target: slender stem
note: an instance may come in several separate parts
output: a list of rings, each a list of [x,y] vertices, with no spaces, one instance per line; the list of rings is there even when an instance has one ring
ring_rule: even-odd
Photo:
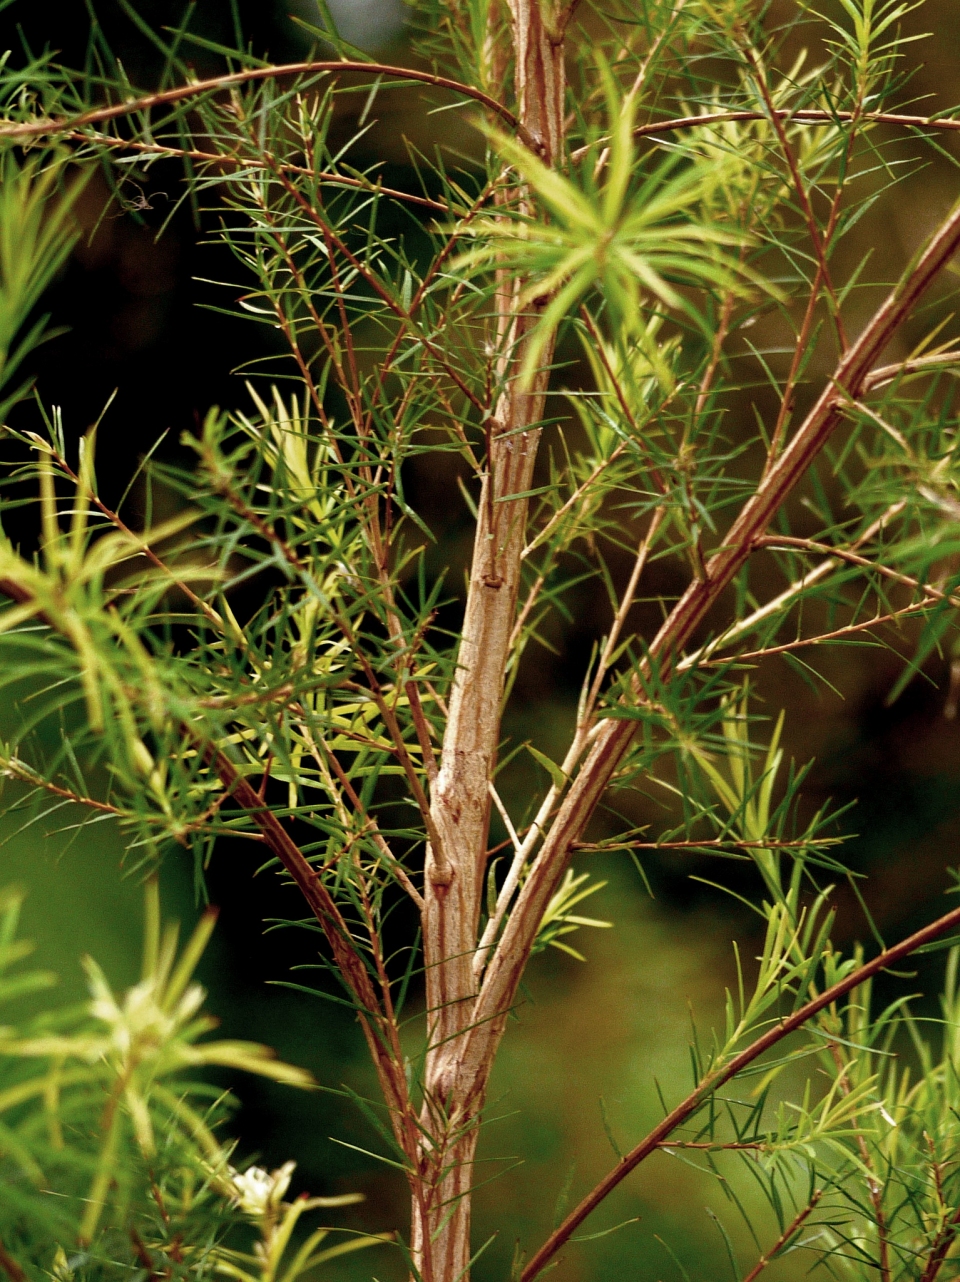
[[[790,1034],[796,1031],[816,1015],[879,972],[892,966],[960,924],[960,907],[939,918],[861,966],[777,1023],[743,1050],[709,1072],[694,1091],[672,1111],[598,1183],[536,1253],[521,1275],[521,1282],[531,1282],[548,1264],[585,1219],[597,1208],[615,1187],[677,1129],[692,1117],[712,1094]]]
[[[960,364],[960,350],[951,350],[931,355],[912,359],[875,369],[868,376],[864,384],[864,392],[875,390],[892,382],[901,377],[916,373],[936,372],[937,368]]]
[[[754,1268],[744,1277],[743,1282],[753,1282],[766,1267],[790,1241],[812,1213],[822,1196],[823,1191],[818,1189],[814,1191],[809,1203],[797,1215],[794,1219],[785,1229],[770,1251],[761,1256]]]
[[[802,108],[798,109],[777,109],[773,114],[781,120],[817,126],[834,126],[840,122],[884,123],[909,128],[960,131],[960,118],[928,116],[898,113],[842,110],[832,111],[817,109]],[[716,124],[740,121],[769,120],[771,115],[766,111],[746,109],[706,113],[651,122],[634,129],[634,138],[640,138],[683,129],[712,126]],[[575,162],[583,158],[596,143],[592,143],[571,153],[570,160]]]
[[[278,818],[261,800],[251,784],[222,752],[211,748],[206,751],[211,766],[228,792],[256,823],[267,845],[296,884],[324,932],[338,969],[356,1001],[358,1016],[389,1111],[396,1138],[411,1159],[415,1154],[412,1116],[395,1022],[386,1016],[376,995],[368,970],[334,899]]]
[[[851,1112],[851,1122],[856,1131],[856,1141],[861,1160],[867,1175],[867,1182],[877,1230],[879,1253],[879,1282],[891,1282],[891,1272],[887,1221],[883,1206],[883,1188],[876,1175],[875,1167],[866,1138],[861,1127],[858,1109]],[[844,1062],[842,1053],[836,1041],[830,1041],[829,1052],[837,1069],[841,1093],[847,1098],[851,1093],[851,1086],[849,1078],[850,1064]]]
[[[677,671],[686,671],[708,660],[718,649],[728,646],[769,618],[776,616],[788,602],[797,597],[836,568],[837,560],[832,556],[807,572],[776,597],[724,631],[721,635],[691,654],[684,657],[677,665]],[[906,500],[900,500],[888,508],[852,545],[852,551],[862,547],[883,530],[888,523],[906,507]]]
[[[960,1206],[940,1229],[935,1239],[933,1249],[919,1282],[934,1282],[956,1237],[960,1222]]]
[[[91,135],[78,131],[67,135],[72,141],[91,142],[116,150],[146,153],[150,159],[157,157],[178,158],[208,164],[224,165],[242,169],[259,170],[270,168],[269,162],[263,158],[239,156],[224,152],[211,152],[151,142],[147,143],[101,134]],[[408,203],[448,216],[455,212],[449,204],[386,186],[372,179],[356,178],[334,171],[320,171],[304,166],[284,163],[277,166],[282,172],[310,177],[320,184],[357,190]]]
[[[36,788],[40,788],[54,795],[69,801],[100,812],[124,817],[128,812],[112,804],[96,800],[70,789],[64,788],[44,779],[16,758],[2,758],[0,762],[0,775],[5,775]],[[11,595],[4,584],[0,582],[0,591],[7,595]]]
[[[737,663],[758,661],[765,658],[839,640],[919,614],[936,604],[936,598],[931,596],[897,610],[875,615],[869,619],[846,625],[829,632],[810,637],[804,637],[778,645],[772,645],[756,650],[739,653],[734,657]],[[723,666],[731,662],[730,657],[701,660],[699,667]]]
[[[811,844],[809,838],[794,840],[768,839],[754,841],[726,837],[700,840],[676,840],[638,841],[626,839],[595,843],[575,843],[575,849],[587,852],[605,852],[626,849],[707,851],[714,849],[807,850]],[[840,844],[844,838],[817,838],[816,846]]]
[[[641,702],[655,664],[661,678],[749,558],[756,543],[841,421],[846,403],[860,395],[865,380],[892,336],[960,245],[960,209],[958,205],[910,264],[893,290],[839,364],[814,407],[741,510],[705,569],[705,574],[691,583],[650,645],[648,658],[636,674],[632,696]],[[627,718],[611,718],[601,723],[591,748],[556,815],[489,964],[462,1052],[464,1067],[474,1074],[477,1091],[484,1089],[491,1062],[540,923],[568,863],[572,844],[579,839],[609,782],[632,743],[638,722]]]
[[[815,301],[821,280],[826,287],[833,305],[833,316],[842,353],[848,346],[844,331],[839,302],[832,280],[827,257],[827,242],[818,225],[810,199],[808,188],[800,171],[798,162],[784,127],[785,116],[778,112],[773,101],[765,71],[753,48],[746,40],[741,43],[741,50],[753,74],[782,151],[815,253],[818,265],[816,282],[811,295]],[[784,403],[789,399],[785,393]]]
[[[287,76],[333,73],[357,73],[391,78],[450,90],[477,101],[515,130],[526,141],[525,132],[518,119],[509,109],[481,90],[450,78],[425,71],[387,64],[337,60],[333,61],[306,61],[251,68],[178,86],[70,116],[24,122],[3,122],[0,126],[0,137],[26,139],[65,133],[126,116],[147,113],[158,107],[170,105],[239,85]]]
[[[833,548],[829,545],[817,541],[784,535],[774,534],[762,536],[753,543],[755,548],[774,548],[795,549],[829,555],[833,559],[864,568],[892,581],[922,592],[928,597],[960,606],[960,599],[944,593],[932,585],[923,583],[917,579],[849,550]]]

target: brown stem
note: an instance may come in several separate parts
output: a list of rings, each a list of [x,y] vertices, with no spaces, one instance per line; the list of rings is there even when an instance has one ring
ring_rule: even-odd
[[[498,386],[502,389],[491,414],[486,412],[487,469],[480,498],[467,599],[437,778],[432,789],[431,819],[443,843],[444,865],[432,841],[428,850],[422,916],[428,1023],[423,1112],[423,1164],[430,1191],[426,1221],[415,1205],[412,1232],[413,1259],[423,1273],[423,1246],[433,1243],[433,1276],[425,1282],[469,1282],[472,1165],[483,1092],[476,1092],[473,1074],[461,1075],[461,1045],[473,1023],[476,986],[472,963],[477,944],[490,810],[489,793],[500,735],[500,708],[516,613],[528,508],[526,492],[530,490],[541,430],[552,345],[543,353],[541,367],[531,381],[518,378],[545,300],[521,308],[522,283],[498,278]],[[546,164],[558,163],[563,150],[564,56],[562,37],[551,26],[542,0],[510,0],[520,127]]]
[[[827,387],[778,460],[764,476],[699,578],[691,583],[650,645],[650,657],[635,680],[634,697],[643,699],[643,682],[649,679],[654,665],[667,669],[751,555],[755,543],[823,447],[842,418],[845,403],[858,396],[879,355],[930,284],[960,246],[960,210],[958,206],[916,257],[887,299],[841,361]],[[487,971],[462,1050],[463,1072],[473,1074],[474,1090],[481,1094],[539,924],[568,862],[572,842],[577,841],[633,739],[637,722],[626,718],[612,718],[602,723],[587,757],[561,805],[509,919]]]
[[[692,840],[639,841],[627,840],[616,840],[605,843],[575,843],[575,848],[580,851],[591,852],[617,851],[622,849],[673,850],[689,850],[696,851],[716,849],[721,850],[740,849],[780,850],[810,849],[811,839],[785,840],[765,839],[761,841],[752,841],[733,838],[715,838],[700,841]],[[819,846],[839,844],[844,838],[819,838],[815,844]]]
[[[814,567],[776,596],[744,618],[736,622],[700,649],[684,657],[677,665],[677,671],[686,671],[707,661],[711,655],[728,646],[780,611],[783,607],[834,570],[837,563],[834,558],[828,558]],[[906,506],[906,500],[900,500],[890,506],[860,534],[850,550],[855,551],[871,542]]]
[[[120,807],[88,797],[73,790],[61,787],[37,775],[23,763],[14,758],[0,760],[0,774],[6,774],[20,782],[42,789],[54,795],[77,804],[104,813],[108,813],[117,816],[123,816],[129,814]],[[12,598],[13,594],[8,590],[10,585],[0,582],[0,592]]]
[[[530,141],[517,117],[503,105],[479,89],[434,73],[388,64],[339,61],[307,61],[251,68],[179,86],[84,112],[74,116],[17,123],[7,121],[0,125],[0,137],[22,139],[61,134],[129,115],[137,115],[165,106],[238,85],[285,76],[347,72],[390,77],[450,90],[477,101],[518,132],[524,141]]]
[[[861,1128],[858,1111],[854,1110],[851,1115],[851,1122],[856,1131],[856,1141],[861,1160],[867,1175],[867,1182],[877,1230],[879,1251],[879,1282],[891,1282],[891,1273],[887,1222],[883,1206],[883,1188],[876,1176],[875,1166],[866,1139]],[[849,1065],[844,1062],[840,1048],[834,1040],[829,1043],[829,1052],[837,1069],[841,1093],[846,1097],[850,1096]]]
[[[829,545],[813,540],[777,534],[763,536],[754,542],[754,548],[765,548],[769,547],[809,551],[864,568],[892,581],[922,592],[928,597],[960,606],[960,599],[949,596],[930,584],[925,584],[914,578],[849,550],[833,548]]]
[[[946,1258],[948,1252],[956,1237],[957,1231],[960,1226],[960,1206],[942,1227],[935,1238],[934,1246],[923,1273],[919,1282],[934,1282]]]
[[[7,1275],[11,1282],[28,1282],[26,1273],[6,1249],[2,1241],[0,1241],[0,1266]]]
[[[743,1282],[753,1282],[766,1267],[790,1241],[816,1207],[822,1196],[822,1190],[814,1190],[809,1202],[786,1228],[770,1251],[761,1256],[754,1268],[744,1277]]]
[[[771,645],[758,650],[739,653],[735,656],[736,663],[757,661],[769,657],[839,640],[910,617],[930,608],[936,603],[936,597],[930,596],[920,601],[894,611],[849,624],[830,632],[798,639],[778,645]],[[725,658],[703,659],[698,666],[706,667],[727,665],[732,661],[730,656]]]
[[[790,1034],[798,1030],[814,1016],[881,971],[896,964],[924,945],[938,938],[960,924],[960,907],[941,917],[894,946],[885,950],[776,1024],[742,1051],[707,1074],[694,1091],[672,1111],[596,1185],[537,1252],[522,1273],[521,1282],[531,1282],[546,1266],[582,1223],[619,1183],[675,1131],[697,1112],[710,1095]]]
[[[415,1136],[396,1025],[382,1011],[368,970],[357,950],[349,930],[332,896],[275,814],[263,804],[252,785],[223,753],[208,747],[207,754],[211,766],[228,792],[256,823],[267,845],[296,884],[324,932],[338,969],[356,1001],[359,1021],[367,1043],[389,1111],[397,1141],[410,1157],[415,1151]]]
[[[883,123],[918,129],[924,128],[960,131],[960,118],[932,117],[911,114],[844,110],[834,111],[801,108],[796,110],[777,109],[773,114],[779,119],[802,124],[829,126],[841,122]],[[694,115],[653,122],[639,126],[634,131],[634,138],[641,138],[675,130],[709,126],[726,122],[764,120],[770,119],[770,112],[755,110],[733,110]],[[571,153],[570,160],[575,162],[583,158],[596,143],[592,143]]]
[[[871,391],[888,384],[903,376],[915,373],[935,372],[938,368],[960,364],[960,350],[950,350],[889,365],[873,370],[865,381],[864,392]]]
[[[91,135],[76,131],[66,135],[73,141],[90,142],[116,150],[148,153],[151,158],[158,156],[253,170],[269,168],[268,161],[255,157],[245,157],[223,152],[211,152],[162,144],[154,142],[145,143],[104,134]],[[383,185],[371,179],[356,178],[333,171],[317,171],[306,166],[285,163],[277,167],[285,173],[306,176],[321,184],[358,190],[412,204],[449,217],[454,211],[449,204]]]
[[[795,154],[784,128],[785,116],[776,110],[763,66],[752,47],[747,41],[742,41],[741,50],[753,74],[783,154],[817,260],[817,281],[812,292],[812,298],[816,298],[820,281],[825,285],[833,305],[833,314],[841,349],[845,351],[848,345],[844,331],[839,302],[832,280],[827,257],[827,243],[819,228],[810,199],[807,185],[803,180]]]

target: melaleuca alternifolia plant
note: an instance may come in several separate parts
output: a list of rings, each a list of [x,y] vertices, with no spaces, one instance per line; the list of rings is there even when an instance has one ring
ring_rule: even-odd
[[[323,6],[304,62],[281,66],[217,45],[223,73],[201,80],[190,69],[191,17],[153,37],[165,60],[155,84],[132,84],[95,27],[83,70],[12,55],[5,64],[0,262],[5,389],[25,351],[44,336],[33,305],[71,246],[70,202],[95,165],[110,175],[121,206],[153,165],[181,163],[182,193],[235,258],[240,312],[280,335],[290,357],[253,380],[244,413],[210,412],[189,442],[194,465],[148,464],[148,480],[182,496],[176,516],[148,529],[99,496],[91,431],[79,443],[37,391],[36,431],[10,428],[9,501],[39,503],[39,546],[0,545],[3,681],[32,687],[1,765],[15,805],[88,807],[113,821],[135,858],[150,866],[190,850],[204,867],[222,833],[252,836],[301,894],[323,937],[323,958],[355,1011],[379,1082],[381,1150],[410,1186],[409,1271],[423,1282],[466,1282],[478,1244],[470,1234],[475,1149],[492,1068],[529,956],[589,925],[590,851],[690,851],[753,863],[753,904],[765,927],[760,960],[744,960],[723,1028],[694,1051],[695,1083],[542,1243],[520,1244],[514,1277],[538,1277],[615,1186],[663,1148],[694,1147],[733,1188],[740,1160],[773,1208],[749,1279],[800,1244],[836,1276],[886,1281],[950,1276],[959,1218],[956,953],[947,973],[942,1032],[929,1042],[903,1002],[871,1008],[872,976],[950,938],[958,908],[896,945],[845,955],[831,940],[831,886],[845,876],[839,831],[826,814],[798,819],[801,774],[784,764],[779,725],[749,702],[750,672],[775,661],[815,668],[829,645],[880,644],[899,632],[913,647],[899,689],[935,649],[953,646],[959,579],[951,323],[923,325],[923,308],[960,245],[960,205],[945,217],[866,314],[871,265],[837,256],[850,231],[901,172],[885,148],[908,133],[919,157],[959,123],[905,113],[899,0],[843,0],[819,16],[800,0],[769,14],[744,0],[614,0],[593,6],[544,0],[419,0],[410,11],[416,61],[387,65],[339,41]],[[593,575],[610,599],[582,680],[569,746],[558,760],[504,740],[515,676],[584,574]],[[393,189],[355,151],[386,85],[458,110],[471,155],[415,158],[422,185]],[[406,478],[439,458],[475,531],[465,590],[438,574],[428,514],[412,507]],[[96,1209],[108,1178],[97,1155],[59,1151],[35,1118],[3,1159],[22,1165],[23,1224],[34,1214],[29,1171],[93,1174]],[[602,800],[661,785],[679,800],[658,831],[616,830]],[[150,1111],[104,1079],[112,1121],[132,1152],[149,1151]],[[55,1082],[74,1070],[61,1034],[11,1042]],[[11,1278],[90,1239],[93,1208],[69,1245],[51,1227],[48,1253],[6,1247]],[[810,1083],[792,1102],[768,1104],[767,1081],[788,1063]],[[420,928],[386,947],[383,922],[403,898],[414,905]],[[538,769],[541,788],[523,810],[508,810],[510,771]],[[682,587],[661,599],[662,625],[642,631],[634,607],[670,578]],[[773,411],[730,416],[738,390],[760,384]],[[342,97],[366,96],[354,140],[343,137]],[[724,1085],[759,1073],[761,1088],[734,1107]],[[71,733],[53,756],[37,745],[60,717]],[[162,1268],[202,1271],[187,1225],[180,1260]],[[890,1049],[910,1033],[918,1066],[911,1075]],[[409,994],[422,994],[419,1022],[401,1028]],[[772,352],[758,334],[790,336]]]

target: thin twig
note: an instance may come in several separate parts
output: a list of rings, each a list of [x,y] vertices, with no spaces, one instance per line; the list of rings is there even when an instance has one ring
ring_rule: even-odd
[[[709,1072],[683,1102],[678,1105],[598,1183],[536,1253],[521,1275],[521,1282],[532,1282],[569,1239],[579,1226],[610,1192],[672,1133],[698,1111],[711,1095],[790,1034],[798,1030],[812,1018],[878,973],[892,966],[960,924],[960,908],[956,908],[890,948],[885,950],[775,1024],[746,1048]]]
[[[72,802],[97,811],[118,816],[125,816],[130,813],[110,803],[103,802],[57,785],[44,779],[16,758],[12,757],[0,760],[0,775],[6,775],[18,781],[46,791],[52,794]],[[0,591],[7,591],[0,583]]]
[[[840,311],[840,305],[829,268],[826,242],[816,221],[807,186],[804,181],[793,149],[790,144],[784,125],[784,118],[775,107],[764,68],[749,42],[744,40],[741,45],[741,51],[754,76],[785,160],[817,260],[817,279],[811,294],[815,300],[820,281],[825,285],[833,306],[833,315],[842,354],[848,346]],[[788,402],[788,395],[784,395],[784,403]]]
[[[207,152],[197,149],[182,148],[153,142],[145,143],[104,134],[91,135],[79,131],[66,135],[74,141],[90,141],[116,150],[146,153],[149,159],[156,157],[190,160],[204,164],[222,164],[242,169],[259,170],[271,167],[268,161],[253,157],[244,157],[221,152]],[[379,197],[385,197],[413,204],[447,216],[456,213],[449,204],[383,185],[379,181],[352,177],[333,171],[318,171],[306,166],[284,163],[277,166],[282,172],[313,178],[317,183],[357,190]]]
[[[960,1206],[954,1213],[943,1225],[937,1234],[932,1251],[919,1282],[934,1282],[956,1237],[960,1222]]]
[[[623,839],[597,843],[581,842],[574,843],[574,849],[585,852],[610,852],[624,849],[667,850],[754,849],[786,850],[799,849],[808,850],[812,844],[809,838],[796,840],[770,839],[751,841],[731,837],[703,839],[642,841]],[[830,838],[818,838],[815,844],[821,846],[840,844],[844,839],[840,837]]]
[[[864,392],[873,391],[892,382],[901,377],[916,373],[934,372],[937,368],[960,364],[960,350],[951,350],[927,356],[915,358],[875,369],[868,376],[864,384]]]
[[[728,646],[752,630],[765,620],[778,614],[787,603],[801,594],[836,568],[837,560],[832,556],[807,572],[777,596],[728,629],[696,651],[684,657],[677,665],[677,672],[683,672],[706,661],[720,648]],[[858,538],[852,546],[852,551],[862,547],[884,529],[886,525],[906,507],[906,500],[900,500],[886,509]]]
[[[826,554],[833,558],[868,570],[899,584],[922,592],[927,596],[960,607],[960,599],[944,592],[930,584],[922,583],[915,578],[845,549],[834,549],[829,545],[814,540],[778,534],[760,536],[753,545],[758,548],[776,547],[814,552],[820,555]]]
[[[698,667],[717,667],[732,663],[752,662],[801,649],[836,641],[895,622],[922,612],[936,604],[936,598],[930,597],[883,615],[877,614],[869,619],[849,624],[829,632],[810,637],[802,637],[790,642],[768,646],[758,650],[743,652],[730,657],[701,660]]]
[[[883,1205],[883,1188],[876,1176],[875,1166],[859,1120],[859,1112],[855,1109],[851,1114],[851,1122],[856,1131],[856,1141],[861,1160],[867,1175],[867,1183],[877,1229],[879,1252],[879,1282],[891,1282],[891,1272],[887,1223]],[[832,1039],[828,1049],[837,1069],[840,1089],[845,1098],[850,1096],[852,1087],[849,1078],[851,1064],[845,1063],[839,1045]]]
[[[307,61],[251,68],[194,82],[65,117],[24,122],[0,122],[0,137],[22,139],[61,134],[122,117],[147,113],[158,107],[169,105],[238,85],[287,76],[345,72],[388,77],[450,90],[477,101],[515,130],[529,146],[529,140],[518,119],[509,109],[479,89],[434,73],[387,64],[340,60],[336,61]]]
[[[792,1222],[788,1225],[770,1251],[761,1256],[754,1268],[744,1277],[743,1282],[753,1282],[766,1267],[790,1241],[816,1207],[823,1194],[822,1190],[818,1189],[813,1192],[809,1203],[797,1215]]]
[[[882,112],[858,112],[846,110],[799,109],[778,109],[773,114],[781,120],[803,124],[826,126],[849,122],[882,123],[917,129],[939,129],[960,131],[960,118],[938,117]],[[752,109],[717,112],[710,112],[648,123],[635,128],[633,136],[639,138],[685,129],[711,126],[726,122],[770,120],[769,112]],[[580,160],[598,143],[594,142],[572,152],[570,158],[574,162]],[[601,138],[600,144],[609,141]]]

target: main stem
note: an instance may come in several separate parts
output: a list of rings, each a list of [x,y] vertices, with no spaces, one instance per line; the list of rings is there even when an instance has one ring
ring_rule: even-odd
[[[510,497],[531,490],[552,347],[543,354],[543,370],[525,387],[517,377],[540,310],[537,304],[521,306],[522,284],[504,279],[496,295],[502,355],[498,375],[502,389],[488,425],[488,460],[479,506],[467,602],[438,775],[431,797],[431,814],[440,849],[429,849],[422,913],[428,1017],[420,1170],[423,1194],[414,1200],[411,1237],[414,1262],[425,1282],[469,1282],[472,1169],[484,1089],[477,1091],[477,1076],[462,1070],[463,1035],[473,1025],[476,990],[472,962],[477,945],[489,823],[489,793],[500,735],[502,695],[516,613],[527,518],[527,499]],[[564,92],[563,39],[551,24],[542,0],[510,0],[520,126],[543,160],[552,165],[561,153]]]

